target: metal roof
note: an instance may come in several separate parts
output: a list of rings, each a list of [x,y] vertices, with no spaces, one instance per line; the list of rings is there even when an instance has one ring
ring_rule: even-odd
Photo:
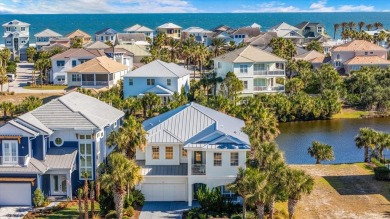
[[[153,32],[153,30],[145,26],[142,26],[138,24],[136,24],[132,26],[124,29],[125,32]]]
[[[98,35],[102,34],[109,35],[114,35],[118,33],[119,32],[111,28],[105,28],[101,30],[96,32],[95,34]]]
[[[133,71],[132,71],[122,77],[178,77],[180,78],[188,75],[192,72],[188,70],[183,67],[178,65],[174,63],[167,63],[160,60],[156,60],[143,66]]]
[[[286,60],[275,55],[269,52],[265,51],[253,46],[249,45],[249,46],[244,47],[224,54],[213,59],[213,60],[229,62],[238,63],[245,63],[264,62],[286,62]]]
[[[181,163],[178,165],[145,165],[145,161],[144,160],[136,161],[137,165],[141,167],[141,174],[145,176],[156,176],[163,175],[168,176],[166,175],[175,176],[187,176],[188,174],[188,164],[186,163]]]
[[[61,147],[55,148],[57,147],[51,147],[47,152],[47,154],[44,162],[46,166],[50,169],[72,169],[73,166],[77,155],[77,149],[75,148],[65,147]]]
[[[157,85],[147,90],[140,94],[141,95],[145,95],[147,93],[154,93],[158,95],[173,95],[174,93],[174,92],[170,90],[159,85]]]
[[[30,26],[30,24],[28,23],[22,22],[18,20],[12,20],[12,21],[5,23],[2,25],[3,27],[10,26]]]
[[[47,167],[40,161],[34,158],[30,158],[30,159],[27,166],[0,166],[0,173],[11,173],[15,174],[19,173],[32,174],[41,174],[46,172],[47,171]]]
[[[183,28],[173,23],[165,23],[157,27],[157,29],[170,29],[168,28],[178,29]]]

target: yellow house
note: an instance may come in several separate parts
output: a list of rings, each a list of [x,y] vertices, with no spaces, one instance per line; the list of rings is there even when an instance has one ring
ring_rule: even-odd
[[[66,35],[66,36],[70,41],[70,42],[72,46],[76,38],[81,38],[82,40],[83,45],[90,43],[92,40],[90,35],[79,29],[78,29],[74,31]]]
[[[171,37],[175,39],[181,39],[181,33],[182,27],[179,26],[175,24],[171,23],[166,23],[162,25],[161,24],[158,28],[157,26],[157,32],[160,33],[166,33],[168,37]]]

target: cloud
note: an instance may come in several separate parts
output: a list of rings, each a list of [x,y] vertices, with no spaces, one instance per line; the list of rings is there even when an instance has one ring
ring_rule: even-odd
[[[243,5],[241,9],[234,11],[235,12],[242,12],[361,12],[365,11],[366,12],[375,11],[374,6],[366,5],[346,5],[330,6],[327,4],[327,0],[320,0],[313,3],[307,9],[303,8],[299,8],[292,5],[288,5],[284,2],[272,1],[259,4],[249,5]]]
[[[33,0],[6,0],[5,4],[0,2],[0,13],[36,14],[53,14],[86,13],[186,13],[199,12],[200,10],[191,5],[188,1],[182,0],[155,0],[151,1],[147,0],[70,0],[72,1],[64,0],[39,0],[41,1]]]

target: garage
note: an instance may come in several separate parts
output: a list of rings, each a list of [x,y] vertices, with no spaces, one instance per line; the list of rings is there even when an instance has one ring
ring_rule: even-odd
[[[0,183],[0,206],[31,206],[31,183]]]
[[[169,183],[165,184],[157,183],[143,183],[141,189],[146,201],[187,201],[187,185],[183,183]]]

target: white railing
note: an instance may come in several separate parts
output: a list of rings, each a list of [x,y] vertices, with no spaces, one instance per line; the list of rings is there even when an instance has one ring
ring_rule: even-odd
[[[277,86],[254,86],[253,89],[255,91],[284,91],[284,87],[283,85],[279,85]]]
[[[28,155],[24,156],[0,156],[0,166],[26,166],[28,162]]]
[[[205,175],[206,173],[206,165],[204,164],[192,164],[191,169],[192,170],[191,174],[194,175]]]
[[[283,70],[257,70],[259,71],[254,71],[254,73],[252,74],[257,75],[273,76],[283,76],[285,75],[285,71]]]
[[[93,81],[82,81],[82,85],[85,86],[94,86],[95,82]]]

